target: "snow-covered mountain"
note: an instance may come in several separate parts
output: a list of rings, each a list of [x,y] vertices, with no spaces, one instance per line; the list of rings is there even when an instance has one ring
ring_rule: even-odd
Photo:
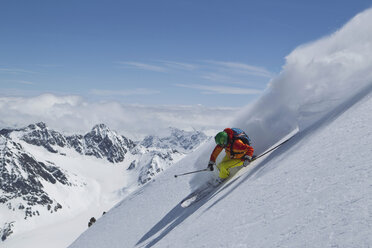
[[[129,168],[131,170],[136,167],[140,169],[138,184],[144,184],[152,179],[156,174],[165,170],[177,160],[184,155],[181,154],[187,154],[194,150],[208,138],[204,133],[198,131],[188,132],[173,128],[169,128],[170,134],[162,137],[150,135],[145,137],[143,141],[139,143],[138,148],[142,150],[138,151],[143,155],[138,159],[132,162]],[[142,166],[138,166],[139,163]]]
[[[66,147],[75,149],[79,154],[93,156],[99,158],[105,158],[109,161],[114,163],[123,161],[127,152],[135,146],[134,142],[127,138],[119,135],[115,132],[110,130],[105,124],[95,125],[91,131],[84,135],[79,135],[65,136],[58,132],[47,128],[45,123],[40,122],[36,124],[32,124],[25,128],[12,130],[4,129],[0,131],[2,134],[12,138],[18,138],[30,144],[46,148],[49,152],[58,153],[58,148],[64,148]]]
[[[207,138],[203,133],[198,131],[192,132],[186,132],[178,129],[170,128],[170,135],[165,137],[152,136],[148,136],[139,144],[147,148],[154,147],[165,149],[171,149],[179,151],[183,153],[187,153],[193,150]]]
[[[53,223],[53,219],[63,222],[75,215],[85,216],[85,221],[80,223],[81,229],[70,235],[70,239],[79,234],[86,225],[90,212],[85,210],[93,203],[96,208],[95,212],[104,211],[130,192],[152,180],[156,176],[188,153],[192,151],[206,140],[207,136],[198,131],[188,132],[176,129],[170,129],[170,135],[165,137],[149,136],[142,141],[135,142],[111,130],[103,124],[95,125],[92,130],[84,135],[71,135],[67,136],[48,128],[45,123],[40,122],[20,129],[4,129],[0,131],[0,224],[0,236],[3,241],[12,242],[12,238]],[[155,140],[158,142],[149,144],[148,140]],[[175,144],[171,148],[169,144]]]
[[[291,140],[269,154],[253,162],[247,167],[235,172],[228,181],[201,200],[187,208],[183,208],[181,202],[193,191],[216,177],[214,173],[204,172],[175,179],[173,175],[192,170],[205,168],[214,145],[212,141],[194,152],[167,170],[154,181],[134,192],[118,204],[72,244],[68,248],[165,247],[372,247],[372,241],[372,90],[372,60],[370,55],[372,51],[372,8],[358,15],[337,32],[318,41],[299,47],[286,57],[287,62],[278,78],[274,79],[261,99],[240,114],[234,125],[249,132],[257,155],[292,135]]]
[[[0,177],[1,175],[0,186],[1,191],[0,202],[2,208],[6,207],[10,211],[18,211],[20,216],[25,220],[34,216],[38,216],[44,212],[52,213],[57,211],[62,208],[61,204],[45,191],[43,183],[58,184],[71,186],[71,182],[68,180],[65,172],[50,162],[43,162],[36,160],[34,156],[28,152],[24,150],[23,146],[19,143],[15,142],[8,138],[0,134]],[[7,220],[2,219],[3,223],[0,223],[0,236],[3,241],[12,233],[12,228],[15,224],[15,220],[6,218]]]

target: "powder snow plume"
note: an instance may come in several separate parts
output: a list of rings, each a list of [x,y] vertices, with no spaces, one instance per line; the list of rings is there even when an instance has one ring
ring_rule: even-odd
[[[331,112],[338,106],[362,91],[370,90],[372,83],[372,7],[357,15],[336,32],[319,40],[298,47],[286,57],[286,62],[280,75],[271,81],[265,93],[257,102],[241,113],[239,118],[231,125],[245,129],[252,138],[257,154],[262,152],[281,138],[297,128],[301,131],[306,129]]]
[[[350,99],[364,91],[369,92],[372,88],[372,31],[372,8],[364,11],[354,17],[339,30],[328,36],[307,44],[298,47],[286,57],[286,62],[279,76],[272,80],[261,98],[240,112],[237,119],[231,123],[227,123],[225,127],[238,127],[246,131],[252,140],[256,155],[263,152],[294,130],[302,131],[314,124],[342,104],[347,103]],[[195,168],[205,168],[208,162],[210,154],[215,146],[214,139],[201,149],[203,150],[195,163]],[[208,180],[213,176],[209,173],[205,175],[201,173],[192,177],[190,184],[191,188],[196,188],[200,183]]]

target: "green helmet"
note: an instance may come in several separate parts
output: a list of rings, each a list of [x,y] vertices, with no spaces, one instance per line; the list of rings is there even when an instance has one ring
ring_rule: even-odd
[[[227,133],[223,131],[224,132],[220,132],[215,136],[215,140],[216,144],[223,146],[227,145],[228,141],[228,135]]]

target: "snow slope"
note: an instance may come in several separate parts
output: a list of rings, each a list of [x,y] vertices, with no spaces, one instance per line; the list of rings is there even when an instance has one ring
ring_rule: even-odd
[[[299,131],[290,141],[273,152],[240,171],[223,187],[205,199],[185,209],[179,203],[193,190],[214,176],[210,171],[193,176],[176,178],[172,175],[206,167],[213,144],[209,143],[188,156],[156,179],[118,204],[72,244],[69,248],[122,247],[372,247],[372,125],[372,70],[372,60],[370,56],[372,49],[372,8],[358,15],[337,32],[316,42],[299,47],[290,54],[280,76],[272,82],[265,95],[252,107],[244,111],[234,125],[249,131],[259,154],[295,130]]]
[[[171,175],[188,169],[187,162],[194,162],[192,158],[185,160],[167,171],[154,182],[120,203],[70,247],[74,248],[97,247],[263,247],[370,247],[372,243],[372,129],[371,125],[372,94],[331,122],[316,126],[307,132],[298,134],[289,142],[264,159],[255,162],[238,178],[234,178],[223,188],[207,199],[185,209],[178,204],[189,192],[186,186],[187,178],[174,179]]]

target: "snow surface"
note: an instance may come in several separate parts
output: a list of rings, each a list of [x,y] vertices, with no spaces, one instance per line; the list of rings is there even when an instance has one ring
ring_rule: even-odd
[[[372,8],[358,15],[333,35],[295,49],[289,56],[280,76],[272,81],[266,93],[256,104],[242,112],[241,117],[233,125],[248,131],[259,154],[294,131],[299,130],[291,140],[270,154],[254,162],[250,166],[239,171],[221,188],[208,197],[187,208],[181,208],[180,203],[190,192],[215,176],[212,172],[205,172],[190,176],[174,178],[172,175],[206,167],[214,143],[208,143],[166,171],[154,181],[132,194],[117,205],[72,244],[69,248],[136,247],[372,247],[372,241],[372,114],[372,57]]]

